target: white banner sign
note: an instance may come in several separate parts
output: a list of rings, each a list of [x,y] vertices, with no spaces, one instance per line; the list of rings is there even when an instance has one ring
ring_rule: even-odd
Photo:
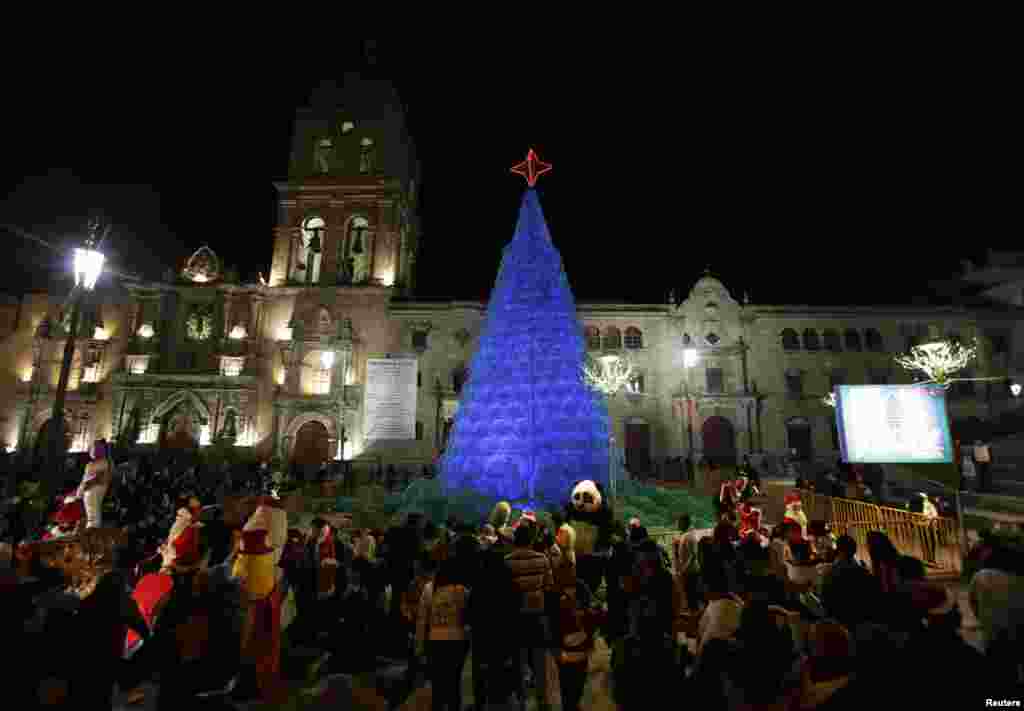
[[[365,392],[365,437],[366,441],[385,440],[415,440],[417,396],[417,374],[418,360],[410,358],[391,358],[387,359],[368,359]]]

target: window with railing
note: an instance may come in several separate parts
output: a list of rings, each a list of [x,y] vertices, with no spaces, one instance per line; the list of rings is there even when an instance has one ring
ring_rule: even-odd
[[[798,335],[794,329],[784,329],[781,333],[781,338],[783,349],[789,351],[795,351],[800,350],[800,340]]]
[[[642,333],[637,327],[628,327],[625,332],[625,347],[628,349],[641,349],[643,346],[643,338]]]

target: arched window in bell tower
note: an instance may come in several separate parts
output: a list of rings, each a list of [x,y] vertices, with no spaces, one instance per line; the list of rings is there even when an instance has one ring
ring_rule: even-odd
[[[324,237],[326,230],[326,225],[323,219],[319,217],[312,217],[305,220],[302,224],[300,237],[295,243],[293,251],[290,279],[303,284],[319,284],[322,259],[322,250]]]
[[[356,216],[349,221],[345,239],[340,242],[339,249],[339,282],[343,284],[357,284],[366,282],[369,277],[369,259],[372,247],[368,220],[364,217]]]
[[[359,170],[360,174],[372,174],[375,168],[374,163],[374,143],[372,139],[365,137],[360,140],[360,165]]]

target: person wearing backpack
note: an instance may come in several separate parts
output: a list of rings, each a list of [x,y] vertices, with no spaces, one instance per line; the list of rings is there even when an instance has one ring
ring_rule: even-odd
[[[426,656],[432,688],[433,708],[442,711],[462,711],[462,674],[469,648],[467,629],[467,612],[470,594],[469,590],[460,580],[461,576],[456,560],[452,558],[443,562],[434,581],[425,584],[420,605],[417,623],[417,651],[421,657]]]

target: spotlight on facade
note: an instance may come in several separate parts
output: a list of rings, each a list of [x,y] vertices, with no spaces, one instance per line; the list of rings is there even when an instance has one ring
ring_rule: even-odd
[[[328,350],[320,353],[320,361],[324,370],[329,370],[333,367],[335,360],[335,355],[334,351]]]
[[[110,337],[109,332],[105,328],[101,326],[97,326],[94,331],[93,339],[97,341],[107,341]]]
[[[146,323],[141,326],[138,331],[138,336],[143,339],[147,340],[153,337],[154,333],[153,325]]]
[[[688,348],[683,350],[684,367],[688,368],[693,367],[697,364],[698,356],[696,349]]]
[[[87,291],[92,291],[101,273],[106,258],[103,254],[90,246],[74,249],[74,273],[76,286],[83,288]]]
[[[241,325],[235,325],[231,330],[229,334],[229,338],[235,340],[241,340],[247,338],[247,333],[245,327]]]

